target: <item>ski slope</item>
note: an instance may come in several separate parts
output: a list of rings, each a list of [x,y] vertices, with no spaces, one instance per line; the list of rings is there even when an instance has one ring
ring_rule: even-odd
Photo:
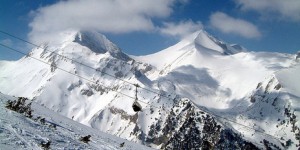
[[[46,124],[44,125],[37,121],[27,118],[23,115],[5,108],[6,101],[9,99],[16,99],[16,98],[4,95],[0,92],[0,149],[6,150],[13,149],[22,149],[35,150],[42,149],[40,144],[51,140],[50,149],[92,149],[96,150],[103,149],[109,150],[124,149],[130,150],[143,149],[151,149],[141,145],[101,132],[97,130],[84,125],[65,117],[58,114],[50,110],[35,103],[31,104],[34,111],[34,118],[39,116],[46,119]],[[91,140],[88,144],[79,141],[79,137],[91,135]],[[56,129],[49,127],[49,124],[56,124]],[[124,142],[124,147],[119,146]]]

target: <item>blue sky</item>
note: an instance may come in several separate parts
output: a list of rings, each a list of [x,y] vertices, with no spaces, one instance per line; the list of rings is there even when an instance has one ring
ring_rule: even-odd
[[[114,1],[108,0],[66,0],[62,1],[54,0],[32,0],[28,1],[20,0],[0,0],[0,30],[5,31],[38,44],[54,38],[57,33],[70,28],[75,29],[90,29],[97,30],[105,35],[127,53],[134,55],[141,55],[150,54],[156,52],[174,44],[186,35],[203,28],[211,34],[229,43],[237,43],[252,51],[267,51],[289,53],[295,53],[300,50],[300,0],[196,0],[118,0]],[[7,45],[26,52],[30,51],[30,47],[26,44],[1,34],[0,35],[0,43]],[[0,60],[14,60],[22,57],[17,54],[0,47]]]

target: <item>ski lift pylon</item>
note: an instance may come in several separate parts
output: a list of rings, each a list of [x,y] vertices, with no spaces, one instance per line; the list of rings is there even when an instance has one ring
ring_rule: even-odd
[[[137,88],[140,87],[138,84],[134,84],[136,88],[135,93],[135,100],[133,104],[132,105],[133,110],[136,112],[141,111],[142,107],[138,102],[137,93]]]

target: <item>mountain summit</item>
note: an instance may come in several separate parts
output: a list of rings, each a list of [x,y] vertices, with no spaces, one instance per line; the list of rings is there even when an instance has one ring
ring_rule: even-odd
[[[133,57],[140,61],[153,65],[159,69],[164,70],[168,68],[173,68],[176,66],[189,65],[204,66],[203,63],[209,63],[204,61],[209,61],[211,58],[212,60],[216,57],[219,57],[236,54],[241,52],[245,52],[246,49],[236,44],[231,45],[216,38],[209,34],[204,30],[200,30],[188,36],[176,44],[170,47],[156,53],[144,56]],[[153,58],[158,58],[160,61],[155,61],[158,59],[151,59]]]
[[[103,35],[96,31],[80,31],[75,34],[74,42],[76,42],[82,45],[87,47],[94,52],[97,53],[103,54],[107,52],[111,54],[114,57],[124,60],[128,60],[130,58],[122,52],[115,44],[110,41]]]
[[[89,53],[93,53],[98,55],[107,53],[113,57],[126,61],[130,59],[126,54],[124,54],[118,46],[106,38],[106,36],[96,31],[92,30],[67,30],[57,34],[49,39],[43,42],[45,44],[42,44],[45,49],[46,46],[47,50],[54,51],[58,53],[79,53],[79,51]],[[83,49],[76,49],[80,47],[83,47]],[[43,50],[43,47],[42,49],[39,50]]]
[[[221,41],[209,34],[206,31],[202,30],[201,30],[195,33],[197,35],[195,39],[194,40],[195,45],[201,47],[202,47],[219,52],[222,54],[228,55],[235,54],[246,50],[240,46],[235,44],[236,45],[230,45],[225,42]]]

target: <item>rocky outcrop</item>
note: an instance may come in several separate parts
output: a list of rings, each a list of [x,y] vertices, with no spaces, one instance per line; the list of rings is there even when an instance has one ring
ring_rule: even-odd
[[[105,118],[103,116],[113,116],[112,118],[120,118],[125,121],[134,126],[134,128],[127,127],[125,130],[131,129],[131,136],[134,136],[136,140],[146,145],[153,147],[165,149],[252,149],[260,149],[252,143],[243,139],[240,134],[235,133],[234,131],[218,122],[215,117],[202,111],[187,99],[181,99],[174,103],[172,109],[166,114],[168,114],[166,118],[155,119],[155,123],[151,124],[150,128],[148,132],[144,131],[139,123],[138,119],[141,119],[142,113],[137,113],[134,115],[130,115],[126,112],[117,108],[111,107],[100,112],[98,116],[102,117],[97,117],[99,122],[103,122]],[[119,130],[120,133],[124,132],[124,130]],[[92,126],[96,128],[96,126]]]
[[[271,122],[276,126],[277,130],[286,131],[282,133],[278,132],[277,138],[280,139],[281,145],[277,145],[266,140],[261,141],[264,145],[266,149],[281,149],[278,147],[283,146],[286,150],[290,147],[292,143],[298,148],[300,145],[300,132],[297,115],[296,117],[295,112],[291,106],[291,100],[294,98],[290,94],[280,90],[283,88],[283,87],[275,77],[271,77],[270,79],[265,81],[258,84],[257,88],[250,97],[250,101],[255,104],[253,104],[246,114],[254,119],[259,120],[266,123]],[[269,116],[270,113],[272,113],[272,117]],[[286,136],[291,135],[293,136]]]

